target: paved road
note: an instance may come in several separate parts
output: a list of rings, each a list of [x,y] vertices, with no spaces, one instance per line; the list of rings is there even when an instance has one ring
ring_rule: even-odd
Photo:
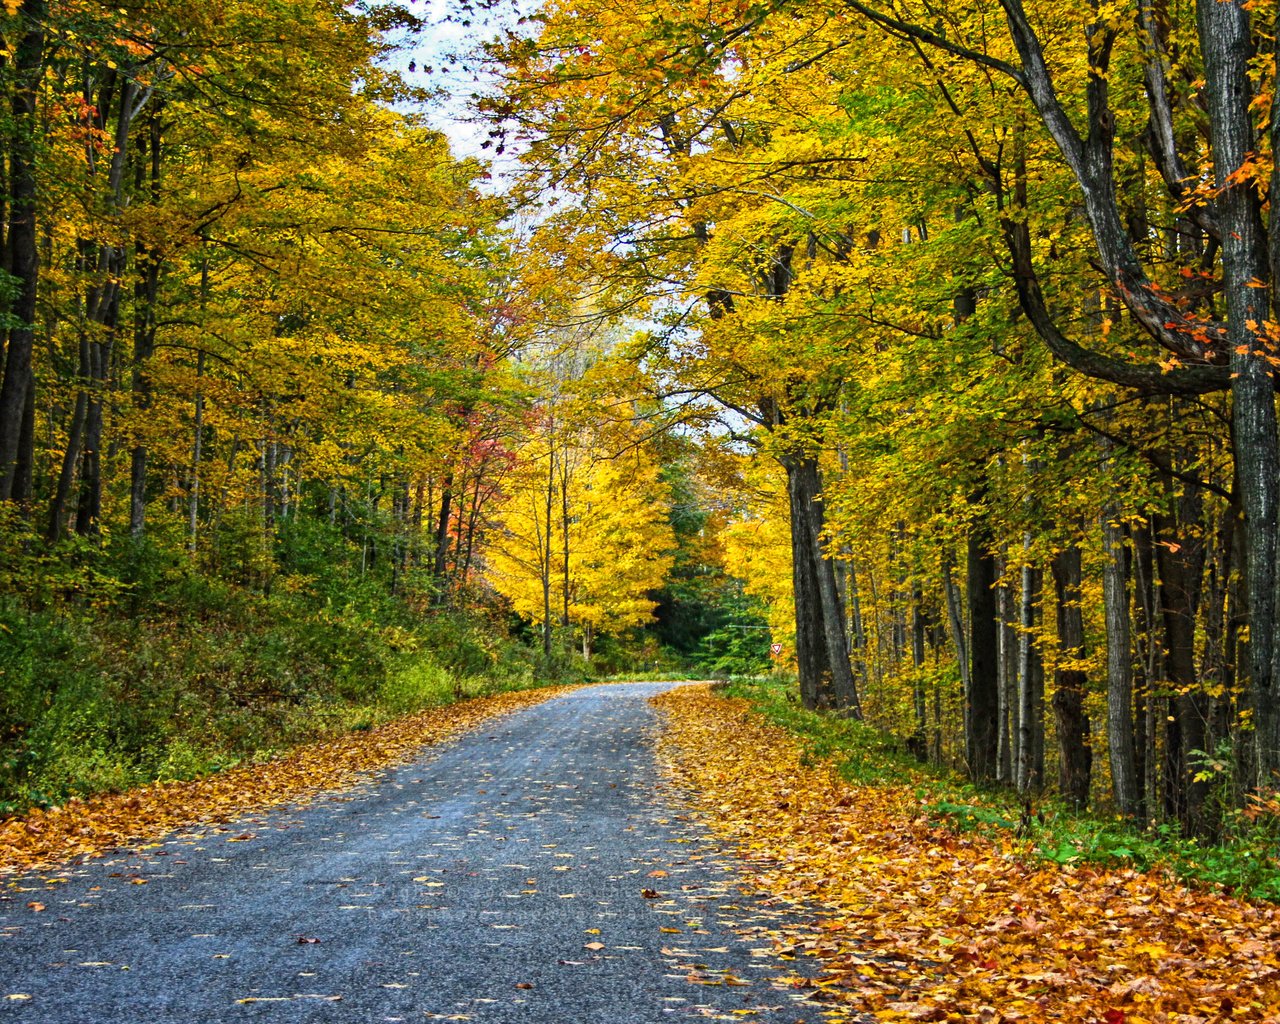
[[[776,962],[763,935],[742,939],[732,927],[769,925],[770,901],[738,892],[731,864],[670,805],[657,786],[649,735],[655,719],[646,702],[663,684],[628,684],[579,690],[486,726],[418,762],[311,805],[172,836],[160,845],[65,870],[54,885],[35,879],[0,887],[0,1020],[52,1024],[471,1020],[488,1024],[646,1024],[687,1018],[752,1020],[781,1024],[818,1019],[818,1008],[769,983],[797,965]]]

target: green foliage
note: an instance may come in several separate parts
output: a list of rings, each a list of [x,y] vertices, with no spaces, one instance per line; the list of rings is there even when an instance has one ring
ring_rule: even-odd
[[[714,676],[755,675],[767,672],[770,667],[769,634],[763,622],[758,620],[744,624],[733,623],[722,626],[703,637],[695,653],[695,663]]]
[[[733,681],[724,689],[726,695],[746,698],[772,723],[795,733],[803,743],[806,756],[814,761],[832,759],[843,778],[860,784],[883,784],[926,777],[925,770],[905,750],[900,741],[862,722],[828,713],[806,710],[799,704],[794,683],[773,678]]]
[[[169,546],[125,541],[97,546],[73,542],[43,550],[19,532],[0,533],[0,542],[31,571],[19,582],[15,573],[0,608],[0,815],[99,791],[118,790],[159,779],[191,778],[298,743],[444,703],[583,674],[560,664],[548,665],[489,618],[455,611],[418,616],[375,575],[355,572],[327,524],[285,531],[280,543],[287,556],[271,563],[276,585],[264,593],[261,575],[249,579],[238,562],[223,579]]]
[[[940,815],[947,817],[951,823],[961,828],[971,828],[981,826],[994,826],[1005,829],[1015,828],[1015,823],[993,809],[976,805],[956,803],[944,800],[932,805],[931,810]]]

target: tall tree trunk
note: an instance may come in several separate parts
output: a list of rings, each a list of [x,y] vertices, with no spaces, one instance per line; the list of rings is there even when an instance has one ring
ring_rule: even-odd
[[[205,364],[205,351],[201,348],[197,354],[196,377],[196,392],[194,398],[193,423],[193,437],[190,470],[190,483],[188,497],[188,546],[190,552],[193,556],[197,552],[198,532],[198,517],[200,501],[200,475],[202,471],[203,444],[204,438],[204,406],[203,379]],[[331,511],[336,513],[336,500]]]
[[[151,386],[147,368],[154,353],[156,333],[156,306],[161,269],[161,259],[156,252],[139,242],[135,246],[136,273],[134,311],[134,338],[132,387],[135,410],[144,411],[151,407]],[[148,448],[140,441],[134,444],[131,453],[130,484],[130,533],[135,539],[143,537],[145,530]],[[148,133],[150,200],[153,205],[158,205],[160,198],[161,154],[161,123],[159,105],[150,114]],[[141,163],[138,174],[138,191],[142,192],[143,176]]]
[[[856,562],[851,551],[844,563],[845,572],[848,616],[850,621],[849,632],[852,643],[852,652],[856,677],[860,687],[859,692],[864,692],[868,683],[869,673],[866,635],[861,605],[861,597]]]
[[[1157,591],[1153,532],[1149,521],[1132,527],[1134,559],[1136,640],[1138,673],[1135,714],[1138,727],[1136,758],[1144,816],[1153,814],[1161,803],[1158,746],[1161,701],[1156,696],[1156,682],[1163,674],[1163,646],[1158,636],[1159,602]]]
[[[1018,639],[1013,624],[1015,619],[1014,594],[1010,587],[1002,583],[996,588],[999,658],[998,767],[997,778],[1001,783],[1014,784],[1017,753],[1018,730],[1016,721],[1018,708],[1017,695]],[[998,574],[1002,579],[1007,573],[1007,561],[1002,558],[998,566]]]
[[[110,371],[119,321],[121,283],[125,273],[126,249],[119,240],[92,242],[83,239],[81,246],[83,252],[96,252],[96,276],[87,296],[86,313],[89,323],[97,326],[91,345],[91,391],[85,423],[81,475],[81,489],[76,528],[81,535],[96,535],[100,530],[103,484],[102,448],[105,404],[110,380]],[[104,120],[110,107],[114,81],[119,76],[118,109],[114,130],[114,147],[106,183],[106,199],[113,214],[122,210],[125,171],[131,125],[138,111],[134,104],[139,84],[128,74],[120,76],[113,73],[103,89],[105,97],[99,102],[98,117]]]
[[[200,476],[202,469],[205,401],[203,380],[206,362],[206,350],[201,346],[197,352],[195,392],[193,403],[193,437],[187,502],[188,534],[188,549],[193,558],[197,551],[198,539],[198,518],[200,502]],[[201,252],[200,300],[199,305],[201,325],[206,317],[210,285],[207,252]],[[330,524],[334,525],[337,506],[336,491],[331,491]]]
[[[962,600],[955,579],[954,557],[949,548],[944,548],[941,567],[941,580],[944,592],[949,630],[956,653],[958,672],[961,684],[963,716],[963,734],[967,738],[969,734],[969,694],[971,687],[970,666]]]
[[[913,673],[912,693],[914,717],[914,732],[908,743],[909,748],[921,760],[927,760],[927,697],[925,685],[926,636],[928,616],[923,606],[923,591],[918,581],[913,581],[911,593],[912,625],[911,632],[911,642]]]
[[[549,661],[552,655],[553,642],[551,610],[553,533],[553,515],[555,504],[555,459],[554,434],[549,450],[543,516],[544,533],[541,540],[539,556],[542,562],[541,571],[541,580],[543,595],[543,647],[544,655]]]
[[[1130,630],[1129,573],[1119,506],[1109,502],[1102,513],[1102,529],[1105,560],[1103,568],[1103,590],[1107,643],[1107,731],[1113,795],[1117,808],[1122,815],[1133,818],[1138,812],[1140,797],[1135,764],[1133,717],[1132,658]]]
[[[1081,601],[1081,555],[1078,546],[1072,543],[1055,555],[1051,564],[1055,588],[1060,665],[1055,674],[1055,692],[1053,701],[1060,753],[1060,788],[1063,798],[1076,809],[1084,809],[1088,803],[1091,782],[1092,752],[1090,741],[1090,722],[1085,710],[1087,675],[1077,664],[1085,655],[1085,642]]]
[[[37,119],[37,93],[43,73],[46,0],[23,0],[20,10],[24,28],[14,61],[15,78],[8,145],[10,195],[7,266],[17,282],[17,293],[10,311],[15,325],[10,329],[0,390],[0,501],[26,502],[31,496],[30,485],[22,480],[19,463],[33,461],[32,453],[23,450],[24,432],[34,441],[33,432],[23,431],[29,404],[29,392],[33,387],[32,357],[39,273],[37,230],[38,192],[36,170],[36,149],[40,130]]]
[[[1169,777],[1166,784],[1171,806],[1189,834],[1206,835],[1212,826],[1206,818],[1207,781],[1197,779],[1196,754],[1205,750],[1209,704],[1198,677],[1196,665],[1197,624],[1204,556],[1200,502],[1189,487],[1179,500],[1177,517],[1156,516],[1157,536],[1155,551],[1159,571],[1161,606],[1165,634],[1166,670],[1174,694],[1170,702],[1177,743],[1165,756]]]
[[[51,542],[61,538],[66,528],[70,500],[80,456],[89,399],[90,355],[90,342],[86,333],[81,331],[79,339],[79,370],[80,386],[77,391],[73,414],[67,430],[67,440],[58,481],[49,512],[48,537]]]
[[[821,478],[816,458],[806,455],[782,456],[781,461],[787,473],[792,544],[796,626],[796,652],[802,699],[807,707],[832,706],[856,718],[861,718],[861,710],[847,645],[844,614],[835,580],[834,563],[825,555],[822,544],[823,512],[821,498]]]
[[[1041,589],[1041,571],[1028,563],[1022,568],[1019,607],[1019,646],[1018,689],[1019,755],[1016,771],[1016,786],[1019,794],[1026,796],[1043,786],[1044,768],[1043,760],[1044,744],[1044,679],[1043,664],[1035,632]],[[1024,550],[1030,547],[1029,534],[1024,540]]]
[[[1257,285],[1269,282],[1271,267],[1258,189],[1238,171],[1255,152],[1250,65],[1256,54],[1247,4],[1241,0],[1197,3],[1196,7],[1204,69],[1207,110],[1218,191],[1215,207],[1221,229],[1224,286],[1231,379],[1233,440],[1237,485],[1244,521],[1250,633],[1251,690],[1254,724],[1256,784],[1272,788],[1280,786],[1280,646],[1276,632],[1280,626],[1280,572],[1276,571],[1280,548],[1280,437],[1277,430],[1274,372],[1270,363],[1270,343],[1259,327],[1271,318],[1267,289]],[[1280,120],[1272,116],[1272,141],[1280,140]],[[1270,280],[1273,293],[1280,281]],[[1280,183],[1280,168],[1272,179]]]
[[[561,540],[561,625],[567,629],[570,624],[570,612],[572,584],[571,567],[572,533],[571,534],[572,516],[569,488],[572,471],[567,446],[562,446],[559,473]]]
[[[991,550],[991,537],[984,520],[980,519],[971,529],[967,544],[967,599],[969,610],[969,656],[970,660],[967,717],[966,753],[970,777],[977,782],[988,782],[997,779],[999,762],[999,624],[997,615],[995,586],[997,578],[995,556]]]
[[[446,600],[449,541],[449,526],[452,513],[454,476],[451,469],[444,477],[434,532],[432,570],[436,586],[435,603],[441,604]]]
[[[104,412],[110,366],[114,345],[114,321],[119,307],[113,296],[109,310],[105,315],[104,329],[108,332],[104,341],[90,342],[90,366],[89,397],[85,421],[80,478],[80,496],[76,520],[76,532],[82,536],[95,536],[100,532],[103,488],[102,455]]]

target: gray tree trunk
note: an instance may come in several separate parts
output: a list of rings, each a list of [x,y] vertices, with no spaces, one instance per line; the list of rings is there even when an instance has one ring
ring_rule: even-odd
[[[802,700],[809,707],[831,706],[855,718],[862,718],[858,690],[853,674],[846,636],[844,611],[835,580],[834,563],[823,550],[822,531],[824,522],[821,495],[821,477],[816,458],[807,455],[783,456],[781,461],[787,473],[790,521],[791,525],[796,626],[796,652]]]
[[[1019,606],[1018,699],[1019,756],[1017,761],[1015,783],[1019,794],[1026,796],[1043,785],[1044,765],[1043,665],[1034,632],[1037,622],[1037,609],[1041,588],[1041,571],[1028,564],[1022,568]],[[1029,534],[1024,540],[1024,548],[1030,548]]]
[[[10,329],[0,390],[0,499],[24,502],[30,498],[30,477],[19,470],[22,463],[30,464],[33,432],[24,430],[34,382],[31,361],[34,339],[39,271],[39,259],[36,224],[38,200],[36,151],[39,128],[37,120],[37,95],[44,68],[44,26],[47,10],[46,0],[23,0],[20,11],[24,27],[14,62],[16,79],[10,112],[11,118],[8,145],[10,216],[7,244],[7,271],[17,279],[17,295],[9,312],[16,324]]]
[[[1130,632],[1129,572],[1119,508],[1113,501],[1104,508],[1102,518],[1104,556],[1103,589],[1107,644],[1107,731],[1113,795],[1117,808],[1123,816],[1132,817],[1138,813],[1140,794],[1136,775],[1133,720],[1132,653]]]

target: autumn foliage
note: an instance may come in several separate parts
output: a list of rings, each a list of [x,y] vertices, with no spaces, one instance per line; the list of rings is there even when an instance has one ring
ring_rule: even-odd
[[[773,932],[774,948],[797,962],[794,982],[820,1006],[835,1002],[883,1020],[1078,1021],[1198,1024],[1221,1020],[1273,1021],[1280,1012],[1280,910],[1184,887],[1158,873],[1046,865],[1021,844],[956,833],[931,821],[912,785],[855,786],[840,780],[828,763],[813,763],[786,732],[763,724],[743,701],[718,699],[705,688],[687,688],[655,698],[668,723],[660,746],[669,776],[696,801],[705,824],[735,847],[744,863],[743,888],[784,894],[812,923]]]

